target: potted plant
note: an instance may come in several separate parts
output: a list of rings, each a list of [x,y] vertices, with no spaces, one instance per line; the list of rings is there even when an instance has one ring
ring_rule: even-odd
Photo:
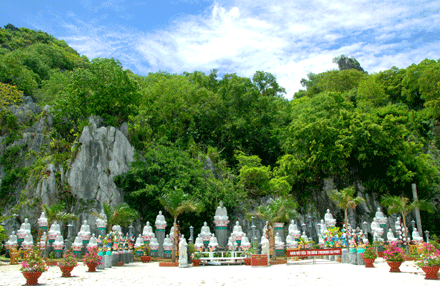
[[[148,262],[152,259],[151,258],[149,255],[150,253],[150,249],[148,245],[145,245],[144,249],[143,250],[143,254],[145,255],[141,256],[141,260],[143,263],[147,263]]]
[[[67,249],[63,255],[63,258],[59,261],[57,265],[60,269],[62,272],[62,277],[71,277],[71,271],[72,271],[74,267],[76,267],[78,263],[72,252],[71,252],[68,250]]]
[[[384,259],[390,267],[390,271],[388,272],[400,272],[399,268],[405,259],[404,258],[404,252],[402,248],[398,247],[397,246],[397,242],[390,242],[390,244],[387,248],[383,253],[383,257]]]
[[[251,247],[247,249],[244,251],[245,259],[244,257],[245,265],[246,265],[250,266],[251,264],[251,258],[252,254],[255,254],[255,250],[254,247]]]
[[[44,272],[48,270],[48,268],[45,263],[43,259],[40,256],[40,252],[36,249],[34,249],[29,252],[26,256],[22,262],[22,266],[21,266],[20,270],[25,278],[26,278],[26,285],[33,285],[38,284],[38,279],[41,275]]]
[[[196,251],[197,252],[193,252],[191,256],[191,259],[194,266],[199,266],[201,261],[201,259],[200,259],[202,255],[201,253]]]
[[[377,252],[378,257],[383,257],[384,248],[384,244],[383,240],[377,240],[373,242],[373,247],[375,247]]]
[[[49,255],[45,262],[47,266],[53,266],[57,265],[57,260],[55,259],[55,255],[53,251],[52,251]]]
[[[372,247],[367,247],[361,255],[365,263],[365,267],[368,268],[374,268],[374,266],[373,264],[375,260],[377,257],[376,250]]]
[[[437,274],[440,268],[440,254],[439,250],[435,248],[432,244],[428,243],[423,243],[423,247],[419,248],[420,253],[419,258],[416,262],[416,265],[420,268],[425,272],[425,279],[438,280],[438,276]]]
[[[88,272],[96,272],[96,269],[97,265],[102,264],[101,261],[102,257],[98,255],[98,248],[95,246],[91,247],[88,247],[87,249],[88,253],[84,256],[83,263],[83,264],[88,266]]]

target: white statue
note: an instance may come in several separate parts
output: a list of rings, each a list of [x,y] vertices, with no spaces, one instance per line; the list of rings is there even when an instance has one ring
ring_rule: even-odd
[[[59,235],[57,235],[53,244],[54,249],[57,250],[62,250],[64,247],[64,242],[63,237],[60,233]]]
[[[12,235],[10,235],[8,240],[5,244],[6,248],[9,249],[16,248],[18,244],[18,240],[17,236],[13,230],[11,234]]]
[[[44,211],[43,211],[40,216],[41,217],[37,220],[37,224],[41,227],[46,227],[47,229],[48,223],[48,219],[47,219]]]
[[[214,234],[212,234],[209,242],[209,246],[208,244],[209,247],[215,249],[213,250],[217,249],[218,245],[217,239]]]
[[[270,244],[268,239],[266,238],[263,239],[262,248],[262,254],[268,255],[267,256],[269,262],[270,256],[269,258],[270,252],[270,248],[269,244]]]
[[[120,225],[113,225],[112,227],[112,231],[118,235],[122,235],[122,229]]]
[[[143,237],[144,242],[147,242],[151,240],[154,235],[153,230],[152,232],[152,228],[149,223],[148,220],[144,228],[143,229],[142,237]]]
[[[290,249],[297,248],[298,246],[298,241],[292,236],[290,235],[286,237],[286,247]]]
[[[292,220],[289,226],[289,234],[287,235],[294,237],[292,238],[297,239],[301,236],[301,232],[298,230],[297,226],[293,220]]]
[[[227,213],[226,207],[224,207],[222,202],[220,202],[220,203],[216,210],[214,218],[214,222],[217,227],[226,227],[229,222],[229,219]]]
[[[46,247],[46,242],[47,236],[46,232],[43,232],[42,236],[40,237],[39,248],[40,250],[44,250]]]
[[[96,239],[95,234],[91,234],[93,235],[91,236],[88,244],[87,243],[87,248],[92,247],[97,247],[97,237]]]
[[[245,233],[244,233],[241,240],[241,248],[244,250],[248,249],[252,246],[251,245],[248,238]]]
[[[325,223],[327,227],[327,228],[332,227],[334,227],[336,225],[336,221],[333,217],[329,209],[328,208],[324,217]]]
[[[149,246],[151,250],[158,250],[159,246],[159,245],[158,241],[156,237],[152,237],[150,241],[150,242]]]
[[[203,240],[200,234],[198,234],[197,238],[196,238],[194,246],[200,251],[201,251],[204,246]]]
[[[142,247],[144,246],[144,242],[141,234],[138,234],[140,235],[136,238],[135,247],[135,248]]]
[[[19,227],[21,228],[17,231],[17,235],[19,239],[23,239],[25,238],[27,234],[31,234],[31,228],[30,223],[29,223],[27,218],[26,217],[23,224]]]
[[[60,225],[56,222],[58,221],[54,221],[52,225],[50,227],[48,234],[48,239],[52,241],[52,240],[56,240],[56,237],[59,235],[61,235],[60,230]]]
[[[412,234],[413,241],[418,242],[416,243],[423,242],[423,239],[419,234],[416,227],[415,229],[414,227]]]
[[[21,246],[22,246],[23,249],[32,249],[33,247],[33,238],[31,234],[26,234],[26,237],[25,237],[23,242]]]
[[[182,235],[179,245],[179,267],[187,267],[188,265],[187,245],[187,243],[183,235]]]
[[[204,241],[209,241],[211,237],[211,233],[209,227],[208,225],[207,227],[207,222],[204,222],[204,224],[201,229],[201,233],[200,233],[203,240]]]
[[[170,231],[169,235],[171,239],[174,237],[174,225],[173,225],[170,230]]]
[[[241,239],[244,233],[243,234],[242,228],[239,223],[237,220],[236,225],[234,225],[232,236],[236,239],[234,240],[241,241]]]
[[[91,236],[90,227],[87,222],[87,220],[84,220],[82,225],[78,234],[78,236],[80,236],[83,241],[89,241],[89,240]]]
[[[164,239],[163,247],[165,251],[172,251],[172,247],[173,245],[171,239],[169,235],[166,235],[166,237]]]
[[[397,238],[395,238],[393,233],[391,229],[391,227],[388,231],[387,235],[387,239],[389,242],[393,242],[397,241]]]
[[[101,229],[105,229],[107,226],[107,217],[104,212],[104,210],[101,210],[101,211],[98,218],[97,217],[96,224],[97,228]]]
[[[280,238],[279,233],[276,233],[275,236],[275,249],[284,249],[284,242],[281,240],[281,236]]]
[[[159,214],[157,215],[155,223],[156,229],[165,229],[166,225],[167,225],[164,215],[163,216],[162,211],[159,211]]]
[[[228,245],[228,249],[231,251],[235,250],[235,246],[237,245],[234,245],[234,242],[232,236],[230,236],[228,240],[228,244],[226,245]]]
[[[384,215],[379,206],[375,215],[376,219],[377,217],[377,222],[379,223],[379,227],[381,225],[386,225],[387,223],[387,219]]]

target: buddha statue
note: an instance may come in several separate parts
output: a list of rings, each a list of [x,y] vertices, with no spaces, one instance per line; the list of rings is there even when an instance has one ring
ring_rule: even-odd
[[[60,225],[56,222],[58,221],[54,221],[52,225],[50,227],[48,234],[48,239],[51,241],[55,241],[57,236],[60,235],[61,235],[60,230]]]
[[[412,238],[414,242],[418,243],[423,242],[423,237],[421,237],[417,230],[417,228],[414,228],[412,234]]]
[[[37,221],[37,223],[41,229],[42,228],[47,229],[48,225],[48,219],[47,219],[44,211],[43,211],[40,216],[40,217]]]
[[[214,218],[214,222],[217,227],[226,227],[229,222],[229,219],[227,213],[226,207],[224,207],[222,202],[220,201],[219,205],[216,210]]]
[[[241,241],[241,239],[243,235],[242,227],[240,225],[238,221],[237,221],[235,225],[234,226],[232,235],[235,239],[237,241]]]
[[[105,214],[103,210],[102,209],[99,215],[99,216],[96,221],[96,225],[98,229],[99,230],[105,230],[107,226],[107,216]]]
[[[377,213],[376,211],[375,216],[377,219],[377,221],[382,228],[386,226],[387,222],[387,218],[384,215],[379,206],[377,209]]]
[[[210,231],[209,226],[207,226],[207,222],[204,222],[204,224],[201,229],[201,233],[200,233],[202,238],[205,242],[210,240],[211,236],[211,232]]]
[[[241,240],[241,248],[244,250],[250,249],[251,245],[248,238],[245,233],[244,233]]]
[[[217,239],[214,234],[212,234],[209,242],[208,246],[214,250],[218,248],[218,244]]]
[[[47,236],[46,232],[43,232],[42,236],[40,238],[39,244],[39,248],[40,250],[44,250],[46,247],[46,242]]]
[[[91,234],[93,235],[91,236],[88,244],[87,243],[87,248],[92,247],[97,247],[97,237],[96,239],[95,234]]]
[[[144,243],[147,242],[149,242],[154,235],[153,230],[152,232],[152,228],[149,223],[148,220],[144,228],[143,229],[142,238],[143,236]]]
[[[33,238],[31,234],[26,234],[26,237],[25,237],[23,242],[21,246],[22,246],[23,249],[32,249],[33,247]]]
[[[188,263],[187,244],[188,245],[185,238],[184,239],[184,235],[182,235],[182,236],[179,243],[179,266],[186,266]]]
[[[327,228],[332,227],[334,227],[336,225],[336,221],[333,217],[329,209],[328,208],[324,217],[325,225],[326,223]]]
[[[163,247],[165,251],[172,251],[172,247],[173,245],[171,239],[169,235],[166,235],[165,239],[164,237]]]
[[[150,242],[149,246],[151,250],[156,251],[158,250],[159,246],[159,245],[158,241],[156,237],[152,237],[150,241]]]
[[[122,229],[120,225],[113,225],[112,227],[112,231],[118,235],[120,235],[121,237],[122,233]]]
[[[87,222],[87,220],[84,220],[82,225],[78,234],[78,236],[80,236],[83,241],[89,241],[89,240],[91,236],[90,227]]]
[[[301,235],[301,232],[298,230],[297,226],[293,220],[292,220],[289,226],[289,232],[288,236],[292,236],[294,239],[298,239]]]
[[[72,248],[74,252],[80,252],[82,250],[83,246],[82,239],[79,234],[78,232],[78,234],[75,238],[73,245],[72,243]]]
[[[293,249],[298,247],[298,241],[294,238],[292,238],[294,237],[290,235],[286,237],[286,247],[290,249]]]
[[[54,251],[55,250],[62,250],[64,247],[64,242],[63,237],[60,233],[59,235],[57,235],[53,244]]]
[[[170,230],[170,231],[169,235],[171,239],[174,237],[174,225],[173,225]]]
[[[284,249],[284,245],[285,245],[283,241],[282,241],[280,236],[279,233],[276,233],[275,236],[275,249],[280,250],[280,249]]]
[[[141,234],[138,234],[140,235],[136,238],[135,247],[136,248],[142,247],[144,246],[144,242]]]
[[[17,232],[18,239],[19,239],[23,240],[26,236],[27,234],[31,234],[31,227],[30,223],[29,223],[27,218],[26,217],[20,228]]]
[[[204,246],[203,240],[200,234],[198,234],[197,238],[196,238],[194,246],[200,251],[202,251],[202,250]]]
[[[268,239],[266,238],[264,238],[262,244],[262,254],[264,254],[268,256],[268,260],[269,262],[270,248],[270,244]]]
[[[5,243],[5,247],[8,249],[12,249],[17,247],[18,245],[18,240],[17,236],[13,230],[10,236],[9,234],[9,238],[7,242]]]
[[[166,225],[167,225],[164,215],[163,216],[162,211],[159,211],[159,214],[157,215],[155,223],[156,229],[165,229]]]
[[[395,238],[393,233],[391,229],[391,227],[388,231],[387,235],[387,239],[389,242],[393,242],[397,241],[397,238]]]

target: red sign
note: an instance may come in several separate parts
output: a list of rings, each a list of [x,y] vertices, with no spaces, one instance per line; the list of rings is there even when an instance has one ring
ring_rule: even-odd
[[[337,255],[342,255],[342,249],[340,248],[334,248],[330,249],[305,249],[297,250],[287,249],[286,253],[287,257],[309,256],[316,256]]]

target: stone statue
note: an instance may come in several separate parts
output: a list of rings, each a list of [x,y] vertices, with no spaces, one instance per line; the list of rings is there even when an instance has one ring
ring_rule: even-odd
[[[383,226],[387,224],[387,219],[384,215],[379,206],[377,209],[377,213],[376,211],[375,216],[377,219],[378,224],[379,222],[379,226],[383,227]]]
[[[144,228],[143,229],[142,237],[143,237],[144,242],[149,242],[152,238],[154,235],[153,230],[152,232],[152,228],[149,223],[148,220]]]
[[[18,240],[17,236],[13,230],[10,236],[9,234],[9,238],[8,240],[5,244],[6,248],[9,249],[16,248],[18,244]]]
[[[412,237],[413,241],[415,241],[417,243],[423,242],[423,239],[419,234],[417,230],[417,228],[414,228],[412,233]]]
[[[329,209],[328,208],[324,217],[325,223],[327,227],[327,228],[332,227],[334,227],[336,225],[336,221],[333,217]]]
[[[40,250],[44,250],[46,246],[46,240],[47,236],[46,232],[43,232],[42,236],[41,236],[39,244],[39,248]]]
[[[136,239],[135,246],[135,248],[142,247],[144,246],[144,242],[142,237],[140,233],[139,235]]]
[[[83,241],[89,241],[89,240],[91,236],[90,227],[87,222],[87,220],[84,220],[79,232],[78,235],[79,236],[81,237]]]
[[[99,216],[96,221],[96,225],[98,229],[105,229],[107,226],[107,217],[102,209],[99,215]]]
[[[23,239],[25,238],[27,234],[31,234],[31,228],[30,223],[29,223],[27,218],[25,218],[24,222],[20,227],[20,228],[17,232],[18,239]]]
[[[60,234],[56,236],[55,241],[53,244],[54,251],[55,250],[62,250],[64,247],[64,243],[63,236]]]
[[[59,235],[61,235],[60,230],[60,225],[56,222],[58,221],[54,221],[54,222],[50,227],[48,234],[48,239],[51,240],[56,240],[56,237]]]
[[[234,243],[232,236],[230,236],[228,240],[228,248],[230,251],[234,251],[235,250],[235,246],[236,246]]]
[[[266,238],[264,238],[262,244],[262,254],[263,254],[267,255],[268,259],[269,262],[270,256],[269,258],[270,252],[269,240]]]
[[[236,241],[241,241],[241,239],[244,233],[243,234],[242,228],[237,220],[236,225],[234,225],[232,236],[234,237]]]
[[[388,231],[387,235],[387,239],[389,242],[393,242],[397,241],[397,238],[395,238],[393,233],[391,229],[391,227]]]
[[[166,235],[166,237],[164,239],[163,247],[165,251],[172,251],[172,245],[173,247],[171,239],[169,235]]]
[[[209,226],[207,226],[207,222],[204,222],[204,224],[201,229],[201,234],[200,232],[201,237],[205,242],[210,240],[211,236],[211,232],[210,231]]]
[[[87,243],[87,248],[92,247],[97,247],[97,240],[94,233],[93,235],[92,233],[92,237],[91,235],[88,245]]]
[[[210,239],[209,244],[208,246],[214,250],[217,249],[218,245],[217,239],[214,234],[212,234]]]
[[[282,241],[280,235],[279,237],[279,233],[276,233],[275,236],[275,249],[279,250],[284,249],[284,242]]]
[[[188,245],[183,235],[182,236],[179,245],[179,267],[186,267],[188,266],[188,262],[187,245]]]
[[[220,203],[216,210],[214,218],[214,222],[217,227],[227,226],[228,222],[229,224],[229,219],[227,213],[226,207],[224,207],[222,202],[220,202]]]
[[[174,225],[173,225],[170,230],[170,231],[169,235],[171,239],[174,237]]]
[[[80,252],[82,249],[83,248],[82,239],[79,234],[75,237],[74,243],[72,244],[72,248],[74,252]]]
[[[25,237],[23,242],[21,246],[22,246],[23,249],[32,249],[33,247],[33,238],[31,234],[26,234],[26,237]]]
[[[47,228],[48,224],[48,219],[47,219],[44,211],[43,211],[40,216],[40,217],[37,222],[38,225],[43,228]]]
[[[117,235],[122,235],[122,229],[120,225],[114,225],[113,224],[112,229],[113,232],[119,234]]]
[[[251,245],[248,238],[245,233],[244,233],[241,240],[241,248],[244,250],[248,249],[252,246]]]
[[[289,226],[289,234],[287,235],[294,237],[292,238],[297,239],[301,236],[301,232],[298,230],[297,226],[293,220],[292,220]]]
[[[150,242],[149,246],[151,250],[155,250],[157,251],[159,247],[159,245],[158,241],[156,237],[152,237],[150,241]]]
[[[286,247],[290,249],[297,248],[298,246],[298,241],[292,236],[290,235],[286,237]]]
[[[194,246],[200,251],[202,251],[202,250],[204,246],[203,240],[200,234],[198,234],[197,238],[196,238]]]
[[[162,215],[162,211],[159,211],[159,214],[157,215],[155,223],[156,229],[165,229],[166,225],[167,225],[164,215]]]

